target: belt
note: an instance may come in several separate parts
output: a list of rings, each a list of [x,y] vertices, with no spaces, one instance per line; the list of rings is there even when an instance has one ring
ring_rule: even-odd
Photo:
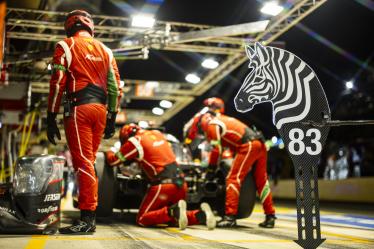
[[[165,166],[163,171],[157,175],[157,179],[151,182],[151,185],[168,184],[174,184],[178,186],[179,187],[183,185],[184,183],[184,178],[183,173],[175,162],[172,163]]]
[[[94,103],[106,104],[106,101],[102,99],[95,97],[90,97],[88,98],[80,99],[76,101],[72,101],[72,106],[77,106],[85,104]]]
[[[90,103],[95,103],[106,104],[107,95],[105,91],[100,87],[90,82],[87,86],[80,90],[69,94],[68,97],[70,99],[72,106],[77,106]]]
[[[241,143],[244,144],[250,142],[254,140],[259,140],[264,142],[265,140],[263,134],[259,131],[255,131],[249,128],[247,128],[246,127],[245,132],[241,139]]]

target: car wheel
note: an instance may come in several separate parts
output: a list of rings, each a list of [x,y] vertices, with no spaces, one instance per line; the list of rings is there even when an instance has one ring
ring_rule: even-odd
[[[250,216],[254,208],[255,203],[256,199],[256,189],[255,182],[253,176],[252,171],[247,174],[247,175],[245,179],[242,184],[241,188],[238,208],[238,212],[236,217],[237,219],[246,218]]]
[[[106,166],[105,154],[102,152],[98,152],[97,155],[96,162],[95,166],[98,179],[98,205],[96,211],[96,215],[99,217],[106,217],[112,215],[116,197],[116,177],[114,167],[110,167]]]

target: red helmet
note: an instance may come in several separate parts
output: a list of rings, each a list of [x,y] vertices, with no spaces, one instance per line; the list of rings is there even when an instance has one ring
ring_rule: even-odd
[[[198,113],[185,125],[184,130],[186,135],[184,136],[186,137],[185,142],[187,144],[191,143],[199,134],[203,134],[204,130],[205,132],[209,123],[213,117],[212,114],[208,113]]]
[[[204,100],[203,104],[208,107],[209,107],[209,109],[215,112],[224,113],[224,101],[220,98],[215,97],[211,97]]]
[[[85,30],[88,31],[93,37],[94,29],[94,25],[93,20],[90,14],[87,12],[83,10],[74,10],[67,15],[64,25],[64,27],[67,37],[70,37],[74,35],[77,31],[81,30]]]
[[[139,126],[133,123],[131,123],[123,126],[120,131],[120,140],[121,144],[125,143],[129,138],[135,135],[137,131],[141,129]]]

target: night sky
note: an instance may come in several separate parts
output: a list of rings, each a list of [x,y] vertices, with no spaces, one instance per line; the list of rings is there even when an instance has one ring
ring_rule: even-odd
[[[374,64],[372,60],[374,53],[374,14],[373,1],[345,0],[329,0],[297,25],[278,38],[278,41],[284,41],[287,49],[301,58],[312,67],[318,76],[325,90],[334,118],[339,119],[352,119],[369,118],[374,119]],[[261,1],[247,0],[214,1],[210,0],[201,1],[196,0],[182,1],[163,1],[156,13],[156,18],[160,20],[196,23],[222,26],[254,21],[266,18],[259,12]],[[228,115],[234,116],[247,123],[254,124],[265,132],[266,138],[278,134],[271,121],[271,106],[267,104],[256,106],[253,111],[245,114],[238,113],[234,108],[233,99],[248,71],[246,63],[244,64],[185,109],[165,124],[166,129],[181,138],[181,122],[185,123],[191,116],[201,108],[202,101],[207,97],[218,96],[226,100],[226,111]],[[164,80],[183,81],[186,74],[192,71],[201,70],[200,62],[205,56],[200,54],[153,51],[148,61],[127,61],[120,65],[121,75],[127,78],[135,78],[149,80]],[[136,9],[140,9],[146,1],[126,1]],[[355,89],[349,92],[345,88],[345,82],[354,79]],[[353,112],[348,110],[356,94],[358,99]],[[359,115],[352,115],[360,108],[364,108]],[[372,128],[366,127],[373,136]],[[363,64],[368,59],[368,68]]]

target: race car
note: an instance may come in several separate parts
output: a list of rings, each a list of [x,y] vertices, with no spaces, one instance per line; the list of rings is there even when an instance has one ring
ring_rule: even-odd
[[[65,159],[61,157],[49,155],[34,155],[19,158],[16,163],[14,179],[13,183],[0,184],[0,233],[13,234],[55,234],[60,224],[60,204],[61,200],[63,167],[65,163]]]
[[[105,154],[102,152],[98,152],[95,166],[99,182],[97,217],[104,217],[112,215],[113,209],[129,210],[138,208],[145,194],[147,187],[147,182],[136,162],[134,162],[126,166],[114,167],[107,166],[105,160]],[[187,202],[190,209],[198,207],[201,202],[208,202],[218,215],[223,215],[225,203],[225,178],[229,170],[230,164],[223,161],[213,181],[206,181],[205,177],[206,169],[200,162],[193,162],[189,148],[180,143],[180,141],[170,134],[164,134],[172,147],[177,159],[177,162],[185,175],[185,180],[188,185]],[[239,208],[237,218],[245,218],[251,215],[255,203],[256,193],[256,189],[251,172],[243,183],[241,193],[246,193],[240,195]],[[77,205],[77,194],[73,199],[75,208]]]

